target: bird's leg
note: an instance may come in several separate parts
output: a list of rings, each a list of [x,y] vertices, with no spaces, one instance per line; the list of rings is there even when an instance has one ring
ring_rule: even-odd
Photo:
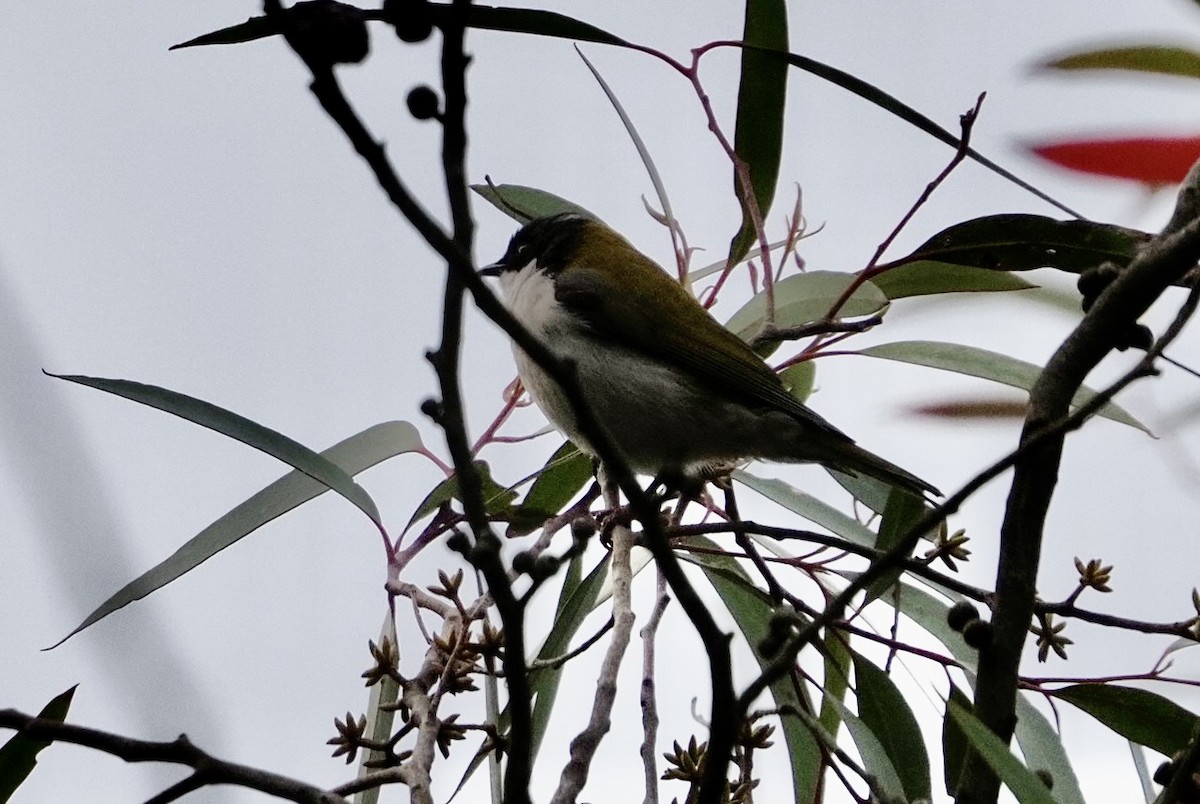
[[[597,460],[594,465],[598,484],[603,491],[603,496],[607,507],[595,515],[600,527],[600,541],[607,548],[611,547],[611,529],[619,524],[628,527],[632,525],[633,515],[629,505],[620,505],[620,491],[607,475],[603,465]],[[676,494],[660,478],[656,478],[646,489],[646,493],[658,507]]]

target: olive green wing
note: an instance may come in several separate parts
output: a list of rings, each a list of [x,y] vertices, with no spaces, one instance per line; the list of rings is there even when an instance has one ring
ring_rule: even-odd
[[[582,251],[574,265],[557,277],[556,298],[579,317],[598,336],[686,369],[707,385],[732,398],[785,411],[821,432],[852,440],[789,394],[773,371],[743,341],[712,318],[687,291],[649,259],[617,237],[617,241]],[[624,270],[615,271],[598,266],[598,261],[616,257],[625,261]],[[653,306],[641,302],[643,298],[654,298]],[[636,292],[627,285],[637,284]]]

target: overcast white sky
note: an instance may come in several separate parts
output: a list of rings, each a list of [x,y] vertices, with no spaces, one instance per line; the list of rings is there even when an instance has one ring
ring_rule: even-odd
[[[77,682],[73,721],[156,740],[183,732],[221,756],[332,786],[352,772],[327,756],[334,716],[366,705],[359,678],[384,611],[384,560],[372,528],[348,503],[328,496],[272,524],[175,584],[46,653],[99,602],[285,469],[267,456],[159,412],[44,377],[40,370],[135,379],[184,391],[237,411],[320,449],[382,420],[412,419],[437,449],[442,441],[417,410],[436,385],[421,354],[437,342],[442,269],[382,197],[362,165],[308,94],[303,68],[278,40],[168,53],[167,46],[259,13],[258,3],[11,4],[0,62],[0,371],[0,517],[4,531],[0,586],[5,651],[0,664],[0,705],[32,710]],[[965,3],[792,2],[792,49],[853,72],[952,128],[981,90],[990,93],[974,135],[977,148],[1094,218],[1153,230],[1164,223],[1169,205],[1132,187],[1066,176],[1024,156],[1023,143],[1072,132],[1194,131],[1200,106],[1194,87],[1166,80],[1102,77],[1073,81],[1030,74],[1031,63],[1070,47],[1125,39],[1200,43],[1200,9],[1185,0],[1112,3],[1010,1]],[[1043,594],[1054,599],[1071,591],[1073,555],[1116,563],[1116,593],[1093,605],[1155,620],[1183,619],[1196,575],[1194,524],[1200,516],[1197,432],[1171,424],[1200,397],[1198,382],[1171,371],[1122,399],[1161,439],[1101,421],[1071,439],[1048,534]],[[639,201],[653,191],[618,121],[568,42],[472,33],[471,176],[544,187],[592,208],[660,261],[669,258],[669,242]],[[777,226],[794,182],[803,187],[807,219],[826,228],[803,251],[811,268],[855,270],[949,156],[948,148],[836,89],[799,73],[792,80]],[[927,370],[845,359],[822,362],[813,406],[871,448],[951,490],[1013,445],[1017,425],[942,425],[906,413],[913,405],[992,388]],[[656,158],[691,243],[720,258],[737,221],[728,172],[687,87],[676,75],[640,54],[584,47],[621,98]],[[410,119],[402,102],[410,85],[437,80],[437,45],[404,46],[380,26],[367,64],[341,70],[348,92],[415,191],[441,212],[436,128]],[[1042,361],[1070,328],[1071,318],[1031,303],[958,299],[895,309],[875,341],[940,337]],[[578,1],[554,8],[681,57],[702,42],[741,34],[736,2],[603,3]],[[18,801],[137,801],[180,776],[65,746],[48,751]],[[897,254],[953,222],[995,212],[1053,210],[976,166],[966,165],[935,198],[897,245]],[[1086,720],[1063,713],[1089,800],[1128,800],[1138,792],[1123,742],[1087,742]],[[512,372],[507,346],[493,328],[474,320],[466,349],[470,412],[476,428],[488,421]],[[1145,671],[1165,641],[1123,639],[1075,625],[1076,660],[1036,669],[1054,675]],[[428,462],[406,455],[362,477],[397,530],[438,476]],[[989,585],[1004,487],[995,483],[957,519],[975,539],[967,579]],[[589,800],[626,800],[637,792],[636,717],[618,720],[619,738],[601,756],[612,788],[588,787]],[[703,72],[722,119],[731,122],[735,57],[720,55]],[[479,203],[479,258],[497,256],[513,229],[506,217]],[[678,728],[665,738],[687,738],[687,697],[707,687],[701,678],[667,700]],[[502,476],[511,480],[554,447],[546,438],[521,450]],[[190,801],[259,800],[251,794],[203,791]],[[564,746],[539,781],[539,798],[553,788]],[[1200,658],[1182,653],[1175,674],[1200,676]],[[819,477],[813,469],[768,469],[801,484]],[[1173,353],[1200,364],[1194,332]],[[760,801],[786,801],[785,787],[765,785]],[[566,682],[585,686],[593,674],[585,662]],[[437,548],[414,578],[446,558]],[[872,371],[871,392],[851,378]],[[539,426],[531,411],[514,430]],[[632,683],[621,705],[636,708]],[[679,644],[680,663],[696,650]]]

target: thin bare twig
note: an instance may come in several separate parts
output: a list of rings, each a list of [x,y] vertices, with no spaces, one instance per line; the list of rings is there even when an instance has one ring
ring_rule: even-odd
[[[589,722],[571,742],[570,757],[561,774],[560,782],[551,800],[551,804],[574,804],[587,781],[591,764],[602,740],[611,727],[611,714],[617,692],[617,678],[626,649],[630,641],[635,616],[632,608],[631,591],[632,576],[631,555],[634,539],[628,527],[618,524],[612,530],[611,568],[613,627],[609,646],[601,666]],[[605,496],[610,505],[618,501],[614,490]]]
[[[197,747],[184,734],[170,742],[155,742],[131,738],[105,731],[37,717],[12,709],[0,710],[0,728],[9,728],[34,739],[74,744],[94,749],[130,762],[157,762],[187,766],[194,770],[193,778],[185,785],[189,790],[208,785],[229,784],[259,791],[278,798],[302,804],[349,804],[346,799],[301,781],[260,769],[219,759]],[[173,786],[172,790],[182,794],[185,787]]]
[[[638,634],[643,642],[643,665],[641,689],[639,697],[642,714],[643,740],[640,750],[644,773],[645,793],[642,804],[658,804],[657,733],[659,722],[657,707],[655,669],[655,648],[657,631],[670,601],[665,580],[661,573],[656,573],[656,602],[647,623]]]
[[[577,647],[562,655],[545,659],[534,660],[528,663],[530,671],[545,669],[551,669],[560,667],[585,652],[598,642],[603,636],[613,629],[615,622],[611,616],[604,625]]]

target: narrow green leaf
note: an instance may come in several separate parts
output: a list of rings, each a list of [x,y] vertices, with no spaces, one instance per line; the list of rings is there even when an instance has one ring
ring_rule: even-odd
[[[467,9],[467,27],[592,42],[621,47],[637,47],[632,43],[595,26],[552,11],[472,6]],[[750,46],[745,49],[781,60],[855,94],[944,143],[957,148],[960,139],[929,118],[887,93],[848,73],[810,58],[787,52],[785,38],[783,48]],[[275,35],[280,32],[263,17],[255,17],[237,25],[194,38],[171,48],[175,49],[202,45],[239,43]],[[967,157],[1072,216],[1081,217],[1078,213],[973,149],[968,147]],[[380,9],[363,9],[364,19],[382,20]],[[435,16],[449,13],[449,4],[430,4]],[[742,127],[739,123],[735,132],[735,142]],[[762,19],[769,20],[771,15],[765,14]],[[772,0],[781,6],[783,0]],[[735,149],[740,153],[742,149],[735,144]],[[765,38],[775,39],[767,32]]]
[[[1160,74],[1200,79],[1200,53],[1188,47],[1150,44],[1144,44],[1087,50],[1055,58],[1040,65],[1041,69],[1070,71],[1089,70],[1118,70]]]
[[[1034,771],[1045,771],[1053,781],[1053,795],[1058,804],[1085,804],[1078,780],[1060,736],[1055,727],[1041,711],[1031,703],[1027,694],[1023,692],[1018,694],[1016,703],[1017,725],[1014,734],[1027,766]]]
[[[999,292],[1029,289],[1037,286],[1010,273],[933,260],[918,260],[900,265],[873,278],[872,283],[890,300],[918,296],[965,292]]]
[[[834,304],[855,279],[853,274],[826,271],[812,271],[787,277],[774,285],[776,325],[782,328],[805,325],[822,320]],[[766,292],[760,292],[734,313],[725,326],[747,342],[759,333],[767,311]],[[888,306],[889,300],[872,282],[866,282],[856,290],[839,311],[837,318],[856,318],[880,313]]]
[[[640,158],[655,191],[662,213],[673,228],[676,223],[670,200],[660,173],[645,143],[633,122],[614,92],[593,64],[577,47],[577,52],[597,82],[618,115]]]
[[[791,53],[777,55],[796,67],[855,94],[944,143],[956,149],[961,146],[960,139],[926,116],[882,90],[844,71],[810,58]],[[987,158],[972,148],[967,148],[967,157],[1077,219],[1083,217],[1043,191]]]
[[[929,759],[917,721],[904,697],[885,672],[857,653],[852,654],[855,671],[855,692],[858,703],[859,716],[879,741],[900,778],[907,801],[913,801],[931,798],[931,785],[929,771]]]
[[[510,488],[496,482],[491,476],[490,467],[486,461],[478,460],[473,462],[482,484],[482,496],[486,513],[497,518],[506,518],[512,513],[512,503],[518,494]],[[429,492],[415,510],[405,528],[405,533],[418,521],[432,513],[451,500],[462,500],[457,475],[452,475],[442,481]]]
[[[760,646],[769,634],[769,623],[773,609],[770,600],[762,590],[756,587],[736,560],[728,556],[709,554],[693,554],[682,558],[700,567],[729,612],[760,666],[765,668],[772,659],[760,653]],[[781,724],[792,765],[795,802],[813,802],[820,783],[821,755],[814,736],[795,718],[781,718]],[[790,677],[784,677],[771,685],[770,689],[777,707],[792,706],[805,711],[813,711],[812,702],[798,698],[797,688]],[[710,549],[719,548],[716,543],[702,537],[692,537],[686,542]]]
[[[0,749],[0,804],[8,801],[37,765],[37,754],[50,745],[51,741],[18,734],[8,740]],[[38,718],[61,723],[65,720],[77,686],[73,686],[48,702],[38,714]]]
[[[1079,220],[1062,221],[1032,214],[999,214],[972,219],[949,227],[936,234],[899,262],[908,263],[920,260],[931,260],[998,271],[1023,271],[1047,267],[1077,274],[1108,260],[1122,266],[1129,263],[1151,235],[1115,225]]]
[[[779,59],[760,50],[787,51],[789,45],[786,0],[746,0],[742,41],[755,47],[742,48],[734,141],[734,150],[748,170],[755,200],[762,220],[766,221],[774,198],[782,152],[788,66]],[[730,245],[729,262],[735,262],[746,255],[757,236],[754,220],[735,169],[734,176],[734,191],[742,210],[742,222]]]
[[[550,631],[537,656],[538,661],[556,658],[569,652],[571,643],[588,615],[611,598],[610,563],[607,554],[582,581],[576,581],[577,575],[568,575],[561,592],[555,619]],[[531,759],[535,759],[552,712],[563,666],[532,669],[529,675],[531,692],[535,700],[532,714],[533,728],[533,744],[531,748]],[[631,557],[632,571],[634,577],[650,563],[650,552],[638,548]],[[506,728],[508,721],[506,708],[502,721]]]
[[[865,348],[854,353],[865,356],[902,362],[934,368],[989,380],[1028,391],[1032,389],[1042,370],[1039,366],[992,351],[966,345],[927,341],[902,341]],[[1101,408],[1098,415],[1152,434],[1147,427],[1115,403],[1110,402]],[[1073,398],[1072,406],[1079,407],[1095,396],[1095,391],[1084,385]]]
[[[1197,723],[1196,715],[1162,696],[1146,690],[1113,684],[1077,684],[1055,691],[1053,695],[1074,705],[1127,739],[1150,748],[1168,757],[1186,746]]]
[[[735,480],[796,514],[829,530],[836,535],[860,545],[870,547],[874,545],[877,537],[875,533],[854,519],[812,496],[795,488],[781,480],[759,477],[743,470],[736,470],[732,475]]]
[[[950,655],[966,669],[968,673],[973,673],[979,656],[975,650],[967,646],[960,633],[950,628],[947,617],[952,603],[966,599],[956,593],[945,592],[951,599],[950,603],[933,595],[928,591],[912,584],[902,582],[900,594],[897,601],[889,597],[882,598],[881,602],[891,605],[898,605],[901,612],[937,640],[949,651]]]
[[[880,520],[878,538],[875,547],[881,552],[886,552],[898,543],[901,539],[926,511],[926,504],[922,499],[911,493],[898,489],[892,489]],[[894,586],[903,573],[903,568],[897,567],[883,574],[865,590],[865,598],[867,602],[877,599]]]
[[[943,721],[942,738],[944,781],[946,793],[953,798],[957,789],[958,781],[967,753],[967,739],[965,733],[951,713],[950,708],[952,704],[968,712],[973,712],[973,707],[969,698],[955,684],[951,683]]]
[[[1085,804],[1078,781],[1061,740],[1047,718],[1030,702],[1025,694],[1019,694],[1016,701],[1017,719],[1015,736],[1030,768],[1047,771],[1054,780],[1054,795],[1059,804]],[[912,584],[902,583],[898,601],[889,596],[880,599],[883,603],[898,604],[903,614],[940,642],[963,667],[969,681],[974,684],[974,671],[978,658],[977,652],[966,645],[961,635],[949,627],[947,617],[950,605],[965,598],[955,592],[938,588],[950,599],[949,603]]]
[[[1040,778],[1021,763],[1009,750],[1007,746],[969,711],[951,701],[948,706],[950,717],[954,719],[973,747],[1014,795],[1020,804],[1056,804],[1055,799]]]
[[[500,185],[474,184],[471,189],[502,212],[522,224],[534,219],[569,212],[595,220],[601,219],[584,208],[555,194],[528,186],[505,184]]]
[[[908,802],[900,776],[881,740],[863,720],[842,703],[834,701],[833,706],[838,709],[867,772],[872,778],[874,785],[889,801]],[[877,801],[876,796],[872,795],[870,801]]]
[[[559,596],[553,626],[537,655],[538,660],[550,659],[569,653],[571,643],[588,614],[592,612],[602,599],[601,592],[608,578],[610,566],[607,556],[593,568],[586,578],[582,578],[582,556],[575,556],[569,564]],[[530,762],[535,759],[549,724],[563,670],[561,666],[530,671],[530,686],[533,697]]]
[[[299,471],[293,471],[269,485],[213,522],[179,548],[169,557],[125,586],[86,617],[83,622],[52,647],[58,645],[117,610],[168,584],[268,522],[329,490],[328,486]],[[348,476],[355,475],[389,458],[419,449],[421,445],[419,434],[412,424],[401,420],[375,425],[338,443],[321,453],[324,459],[341,468]]]
[[[826,628],[822,642],[825,648],[822,652],[824,668],[822,689],[823,693],[819,721],[821,725],[832,738],[836,741],[841,721],[841,712],[849,686],[849,670],[851,663],[851,653],[848,645],[850,634]]]
[[[278,26],[265,16],[250,17],[244,22],[195,37],[187,41],[170,46],[169,50],[174,50],[198,46],[238,44],[281,34]]]
[[[694,284],[707,277],[723,271],[727,264],[727,259],[723,259],[689,271],[688,276],[688,284]],[[772,253],[781,249],[788,244],[788,240],[784,239],[770,243],[769,248]],[[753,255],[742,258],[737,264],[748,262],[758,255]]]
[[[482,6],[469,6],[466,11],[466,25],[471,28],[528,34],[628,47],[628,42],[597,27],[556,12],[528,9],[517,9]],[[245,22],[215,31],[172,46],[171,50],[199,46],[237,44],[277,35],[281,32],[267,16],[251,17]],[[429,10],[435,25],[444,24],[453,12],[449,3],[430,3]],[[378,21],[384,19],[382,9],[362,9],[363,19]]]
[[[282,461],[334,490],[361,510],[382,530],[383,526],[377,507],[372,498],[343,470],[330,460],[286,436],[242,416],[207,402],[165,388],[124,380],[46,373],[50,376],[97,389],[159,409],[220,433],[257,449]]]
[[[624,47],[632,47],[631,43],[598,27],[556,12],[543,10],[508,8],[473,5],[467,8],[466,25],[471,28],[536,35]],[[438,14],[450,14],[450,4],[430,4],[435,12],[435,23]]]
[[[370,687],[366,712],[367,726],[365,733],[367,737],[380,743],[386,743],[392,736],[396,709],[394,705],[399,701],[401,693],[400,685],[391,676],[385,675]],[[360,757],[356,778],[360,780],[376,771],[370,765],[386,758],[382,752],[364,750]],[[381,647],[387,639],[393,647],[399,645],[394,620],[389,612],[385,617],[377,643]],[[356,804],[378,804],[381,787],[376,786],[359,793],[355,800]]]
[[[803,362],[791,364],[777,374],[789,393],[801,402],[806,402],[814,389],[816,369],[815,361],[807,360]]]
[[[584,619],[606,598],[602,593],[608,575],[610,562],[607,554],[581,582],[582,555],[577,555],[569,563],[560,592],[552,628],[537,655],[537,659],[550,659],[565,654]],[[531,694],[535,703],[531,714],[532,759],[535,759],[546,731],[553,708],[563,668],[559,666],[530,670]],[[474,773],[488,757],[490,753],[477,753],[466,768],[450,800],[454,799]],[[500,714],[496,727],[502,734],[510,726],[510,710],[506,707]]]
[[[510,512],[509,536],[523,535],[539,527],[548,519],[559,513],[593,476],[592,460],[569,441],[556,450],[540,471],[522,502]]]
[[[874,512],[882,514],[895,487],[885,481],[862,474],[851,475],[829,467],[823,467],[836,481],[858,501]]]

